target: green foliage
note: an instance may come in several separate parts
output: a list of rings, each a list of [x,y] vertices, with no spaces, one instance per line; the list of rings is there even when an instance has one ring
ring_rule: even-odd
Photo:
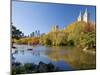
[[[85,33],[81,35],[80,44],[81,46],[91,48],[95,48],[96,42],[96,36],[95,29],[94,31],[90,31],[92,32]]]
[[[46,35],[42,36],[40,40],[42,44],[47,45],[59,46],[60,45],[67,45],[67,34],[66,33],[61,31],[56,31],[58,32],[51,32]]]
[[[37,38],[37,37],[19,38],[21,39],[16,40],[15,37],[17,37],[17,38],[22,35],[22,32],[19,30],[15,28],[17,27],[12,26],[12,37],[15,39],[11,40],[19,44],[32,44],[30,45],[35,44],[40,44],[54,46],[61,46],[66,45],[75,46],[86,47],[91,48],[95,47],[95,41],[96,43],[95,38],[96,40],[95,36],[96,37],[95,33],[96,35],[95,30],[95,25],[94,25],[91,23],[86,23],[82,21],[78,22],[75,22],[68,26],[66,29],[62,30],[52,31],[44,35],[41,35],[43,36]],[[34,35],[34,33],[31,34]]]
[[[74,46],[74,41],[73,40],[69,40],[68,43],[69,46]]]
[[[47,35],[43,35],[42,37],[41,35],[39,42],[40,40],[40,44],[47,45],[51,45],[52,43],[49,36]]]
[[[86,23],[81,21],[82,22],[76,22],[68,26],[66,29],[69,34],[68,36],[68,40],[69,42],[67,43],[71,44],[72,43],[76,46],[84,47],[93,48],[95,45],[95,41],[96,43],[95,38],[96,40],[96,36],[95,33],[96,35],[95,30],[95,26],[94,25],[90,23]]]
[[[16,39],[20,39],[19,38],[24,36],[25,35],[21,32],[23,31],[21,31],[14,26],[12,24],[12,38]]]
[[[18,41],[17,39],[15,43],[20,44],[28,44],[32,45],[39,44],[39,38],[37,37],[33,37],[29,38],[20,38]]]
[[[80,46],[85,47],[86,46],[91,47],[89,46],[93,47],[95,44],[95,36],[96,38],[95,33],[95,26],[90,23],[86,23],[82,21],[80,22],[76,22],[70,25],[64,30],[60,31],[50,32],[47,34],[43,36],[41,36],[40,40],[41,44],[45,45],[58,46],[65,45],[76,46]]]
[[[24,33],[21,33],[23,32],[18,29],[13,25],[12,26],[12,31],[11,29],[12,37],[12,45],[14,43],[22,37],[24,37]]]

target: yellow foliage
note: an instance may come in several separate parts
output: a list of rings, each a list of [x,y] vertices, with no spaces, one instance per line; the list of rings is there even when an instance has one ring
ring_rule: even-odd
[[[35,37],[28,37],[26,38],[22,38],[16,41],[16,43],[21,44],[38,44],[39,42],[39,38]]]

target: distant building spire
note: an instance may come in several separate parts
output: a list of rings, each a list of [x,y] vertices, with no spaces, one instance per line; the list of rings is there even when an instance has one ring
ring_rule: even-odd
[[[82,21],[83,20],[82,15],[82,13],[81,10],[77,20],[80,21]]]
[[[84,14],[82,14],[81,10],[80,13],[77,19],[77,21],[83,21],[87,23],[89,22],[89,14],[87,9],[86,7]]]
[[[59,30],[59,26],[58,25],[54,25],[52,28],[52,32],[60,31]]]
[[[87,23],[88,23],[89,19],[89,14],[87,9],[87,7],[83,16],[83,21]]]

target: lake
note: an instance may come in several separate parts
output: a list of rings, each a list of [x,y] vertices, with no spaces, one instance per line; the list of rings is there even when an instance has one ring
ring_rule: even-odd
[[[94,67],[96,62],[95,61],[95,56],[92,56],[94,55],[84,53],[83,51],[78,48],[73,47],[61,46],[63,47],[51,46],[53,47],[49,46],[45,46],[39,45],[34,46],[24,45],[13,45],[17,48],[16,49],[12,49],[12,55],[14,59],[12,59],[12,62],[19,62],[24,64],[25,63],[32,63],[39,64],[40,60],[41,61],[45,63],[53,63],[55,66],[60,68],[61,70],[66,71],[70,70],[81,69],[81,65],[82,67],[82,69],[86,69],[87,67],[87,65],[89,65],[88,68],[93,68],[90,66],[92,63],[94,69]],[[83,64],[84,66],[84,67],[82,66]]]

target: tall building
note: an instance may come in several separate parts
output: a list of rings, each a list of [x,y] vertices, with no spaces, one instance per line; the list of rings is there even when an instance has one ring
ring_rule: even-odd
[[[58,25],[54,25],[52,28],[52,32],[60,31],[59,30],[59,26]]]
[[[83,16],[83,22],[84,20],[87,24],[89,20],[89,13],[86,8],[84,15]]]
[[[35,38],[36,37],[39,37],[40,35],[40,31],[38,30],[37,29],[34,33]]]
[[[77,20],[79,21],[83,21],[82,13],[81,10]]]
[[[81,11],[80,12],[80,13],[77,19],[77,21],[83,21],[87,23],[89,22],[89,17],[90,19],[89,13],[87,9],[87,7],[85,11],[83,15]]]

